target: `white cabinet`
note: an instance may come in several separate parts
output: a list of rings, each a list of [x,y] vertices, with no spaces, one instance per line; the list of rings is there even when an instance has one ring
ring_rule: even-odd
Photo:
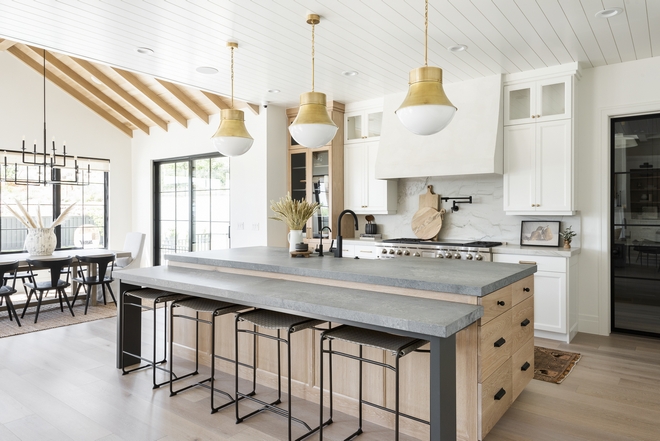
[[[378,140],[380,138],[383,114],[381,106],[379,109],[374,109],[345,113],[345,126],[344,124],[345,143],[350,143],[357,142]]]
[[[504,126],[508,125],[547,121],[570,118],[572,117],[572,76],[562,76],[553,78],[524,82],[504,86]]]
[[[397,202],[397,180],[379,180],[375,178],[375,165],[378,148],[378,142],[362,142],[364,143],[346,144],[344,150],[344,208],[353,210],[356,214],[396,214]]]
[[[547,122],[516,125],[504,127],[504,210],[509,214],[547,214],[560,215],[573,214],[573,177],[572,120],[566,119]]]
[[[534,336],[569,342],[574,337],[578,330],[578,301],[576,288],[578,255],[570,257],[558,257],[503,254],[493,254],[493,262],[537,264],[537,271],[534,275]]]

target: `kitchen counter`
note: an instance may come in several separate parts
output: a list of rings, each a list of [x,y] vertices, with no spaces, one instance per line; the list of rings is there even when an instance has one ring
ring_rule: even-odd
[[[261,271],[307,277],[318,278],[448,293],[481,297],[525,278],[536,272],[536,265],[515,265],[486,262],[470,262],[435,259],[389,259],[375,260],[326,257],[292,258],[286,248],[260,247],[251,247],[225,250],[197,252],[167,255],[166,259],[173,264],[177,263],[213,266],[245,270]]]
[[[581,250],[580,247],[573,247],[569,249],[565,249],[563,247],[549,247],[527,246],[523,246],[515,244],[507,244],[491,248],[494,254],[513,254],[522,255],[539,256],[562,257],[571,257],[580,254]]]

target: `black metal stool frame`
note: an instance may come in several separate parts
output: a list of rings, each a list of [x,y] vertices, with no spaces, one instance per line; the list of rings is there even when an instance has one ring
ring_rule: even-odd
[[[162,360],[156,362],[157,354],[157,335],[156,330],[157,306],[160,302],[158,297],[154,301],[154,307],[146,306],[141,303],[129,303],[122,300],[122,318],[124,315],[126,305],[140,308],[141,310],[153,310],[154,327],[153,338],[153,359],[151,360],[122,349],[122,353],[139,359],[147,363],[146,365],[141,365],[135,368],[127,370],[122,364],[122,375],[126,375],[133,372],[148,368],[153,368],[153,389],[156,389],[170,381],[166,381],[159,383],[156,380],[156,369],[169,373],[169,369],[158,366],[167,362],[167,304],[168,301],[162,302],[164,306],[164,350],[164,355]],[[131,292],[140,290],[123,291],[122,296],[131,296]],[[121,328],[121,340],[124,341],[124,325]],[[168,297],[175,293],[167,293],[163,290],[163,297]]]
[[[173,355],[173,341],[174,337],[173,326],[173,318],[176,317],[185,319],[195,321],[196,325],[195,331],[195,350],[196,354],[194,371],[181,376],[176,376],[174,373],[173,360],[170,369],[170,397],[189,389],[200,386],[211,390],[211,412],[212,414],[235,403],[236,397],[222,390],[215,388],[215,360],[216,358],[237,364],[237,360],[233,360],[226,357],[215,354],[215,319],[220,316],[235,312],[238,305],[229,306],[218,309],[212,312],[212,316],[210,321],[199,318],[199,311],[195,311],[195,317],[181,314],[174,314],[174,309],[179,306],[176,300],[170,307],[170,354]],[[173,389],[173,382],[199,374],[199,323],[211,324],[211,376],[205,379],[177,390]],[[214,392],[218,392],[227,397],[231,401],[219,406],[214,406]],[[253,366],[242,363],[241,365],[251,368],[253,368],[256,376],[256,370]],[[246,309],[247,307],[240,306],[240,309]],[[210,385],[204,384],[210,381]],[[256,353],[256,344],[254,352]]]
[[[235,321],[235,337],[236,359],[235,379],[236,389],[235,410],[236,408],[236,424],[240,423],[253,416],[264,411],[270,411],[276,414],[287,418],[288,422],[288,440],[292,441],[292,422],[296,422],[306,428],[309,431],[294,441],[300,441],[310,436],[319,431],[319,427],[311,428],[307,423],[302,420],[292,416],[291,371],[291,355],[290,338],[292,333],[296,332],[295,327],[310,322],[318,320],[313,319],[305,319],[291,325],[287,330],[287,339],[281,337],[281,330],[277,328],[277,336],[273,336],[256,331],[256,325],[253,325],[253,330],[245,329],[239,329],[238,325],[241,320],[241,314],[237,314]],[[277,341],[278,375],[278,395],[276,400],[270,403],[258,399],[254,397],[256,390],[256,344],[253,344],[253,387],[251,392],[247,394],[239,392],[238,383],[239,376],[238,371],[239,362],[238,357],[238,339],[239,333],[245,333],[253,335],[256,341],[257,336],[266,338]],[[287,411],[276,405],[281,403],[282,390],[281,385],[281,343],[287,344],[287,382],[289,399],[287,405]],[[239,405],[238,401],[242,398],[246,398],[262,405],[262,407],[242,417],[239,414]],[[309,329],[319,329],[311,326]],[[329,425],[329,422],[321,424]]]
[[[363,345],[359,344],[359,356],[354,355],[332,350],[332,340],[328,338],[328,350],[324,349],[323,343],[326,339],[325,335],[328,330],[321,334],[320,341],[320,400],[319,404],[320,410],[320,422],[323,423],[323,380],[324,370],[323,353],[329,354],[329,409],[330,413],[329,424],[332,424],[333,410],[332,362],[332,354],[359,361],[359,406],[358,413],[359,425],[357,430],[343,440],[346,441],[352,440],[363,433],[362,427],[363,421],[362,405],[365,404],[378,409],[391,413],[395,415],[395,441],[399,441],[399,419],[401,416],[421,423],[429,425],[431,422],[400,412],[399,407],[399,398],[400,394],[399,385],[399,363],[402,356],[402,351],[408,347],[414,345],[414,341],[409,344],[399,348],[395,356],[395,366],[385,363],[376,361],[363,357]],[[389,369],[395,373],[395,409],[390,409],[380,405],[364,400],[362,392],[363,388],[363,362]],[[319,441],[323,439],[323,424],[321,424],[319,432]],[[427,350],[415,350],[415,352],[431,352]]]

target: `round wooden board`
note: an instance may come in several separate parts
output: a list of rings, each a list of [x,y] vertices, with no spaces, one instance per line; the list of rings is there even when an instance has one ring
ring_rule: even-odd
[[[413,217],[411,224],[413,232],[418,238],[426,240],[433,238],[437,236],[442,226],[444,212],[446,211],[443,209],[439,211],[431,207],[423,207],[418,210]]]

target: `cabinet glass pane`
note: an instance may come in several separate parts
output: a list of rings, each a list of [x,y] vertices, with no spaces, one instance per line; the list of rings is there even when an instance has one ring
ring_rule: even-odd
[[[512,120],[531,118],[531,111],[530,107],[531,103],[531,96],[530,98],[531,90],[528,88],[524,89],[521,89],[510,91],[509,96],[509,119]]]
[[[312,153],[312,185],[313,202],[318,202],[320,206],[312,218],[313,237],[317,238],[321,236],[322,229],[327,226],[330,227],[329,206],[329,193],[330,189],[329,170],[329,151],[322,151]],[[327,230],[322,233],[327,237]]]
[[[291,155],[291,195],[292,199],[303,200],[306,198],[306,153],[296,153]]]
[[[555,84],[551,84],[542,86],[542,103],[541,116],[560,115],[566,113],[565,109],[566,105],[565,98],[565,82]]]
[[[362,115],[356,115],[352,116],[347,116],[347,123],[345,128],[346,132],[346,139],[349,140],[359,139],[362,138]]]
[[[382,119],[383,113],[381,112],[368,113],[368,137],[379,137],[381,134]]]

